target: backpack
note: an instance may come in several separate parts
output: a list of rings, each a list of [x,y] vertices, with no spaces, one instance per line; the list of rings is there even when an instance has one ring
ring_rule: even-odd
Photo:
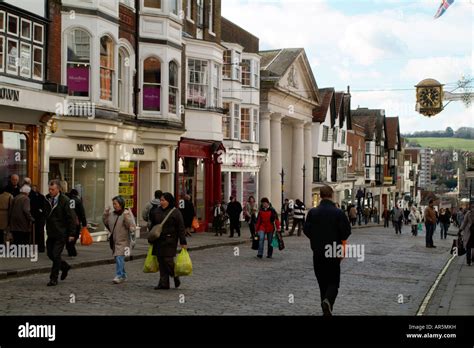
[[[156,204],[152,204],[152,206],[150,208],[148,215],[148,223],[150,224],[152,220],[152,216],[153,216],[152,214],[154,210],[155,210],[160,206]]]

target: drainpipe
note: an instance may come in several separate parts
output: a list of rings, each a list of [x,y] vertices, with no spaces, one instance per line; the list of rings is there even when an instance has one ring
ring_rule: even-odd
[[[139,97],[140,93],[139,86],[139,38],[140,18],[139,14],[140,4],[140,0],[135,0],[135,24],[136,28],[135,33],[135,69],[136,73],[134,81],[134,92],[133,90],[134,96],[134,110],[135,120],[138,120],[139,106]]]

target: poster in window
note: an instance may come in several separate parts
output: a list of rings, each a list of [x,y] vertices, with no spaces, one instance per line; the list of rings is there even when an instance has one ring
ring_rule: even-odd
[[[147,86],[143,88],[143,108],[146,110],[155,110],[159,111],[160,109],[160,87],[151,86]]]
[[[122,161],[120,162],[119,185],[119,195],[123,197],[126,203],[125,207],[129,209],[133,212],[134,216],[137,216],[137,180],[138,167],[137,162]]]
[[[67,72],[67,77],[68,81],[67,83],[69,91],[80,92],[89,92],[89,67],[68,67]]]

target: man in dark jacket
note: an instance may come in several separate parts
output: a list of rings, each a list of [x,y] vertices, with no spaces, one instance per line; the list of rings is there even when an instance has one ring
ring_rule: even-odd
[[[35,240],[35,244],[38,245],[38,252],[43,253],[45,252],[45,240],[44,236],[45,216],[44,212],[46,203],[45,196],[41,194],[38,190],[36,185],[32,185],[30,195],[29,194],[31,209],[31,213],[35,221],[34,225]]]
[[[173,276],[174,280],[175,288],[179,287],[181,283],[178,277],[175,277],[174,268],[174,258],[176,255],[178,240],[182,248],[187,248],[185,233],[184,221],[181,212],[175,208],[175,198],[169,193],[164,193],[160,200],[160,206],[154,208],[150,211],[151,229],[156,225],[162,223],[169,214],[168,218],[162,227],[162,231],[160,236],[157,240],[153,242],[153,255],[157,255],[160,273],[160,281],[154,290],[165,290],[170,289],[169,278]]]
[[[234,234],[235,230],[240,238],[240,216],[243,210],[240,202],[237,201],[235,197],[230,197],[230,201],[227,207],[226,211],[230,221],[230,234],[229,238],[233,238]]]
[[[351,229],[349,221],[343,212],[335,207],[333,201],[333,189],[327,185],[320,189],[321,201],[319,206],[310,210],[308,214],[304,228],[304,233],[310,240],[313,253],[313,259],[314,271],[319,285],[321,298],[321,304],[324,315],[332,315],[332,311],[338,292],[340,281],[340,265],[341,259],[337,257],[336,250],[332,250],[331,255],[328,255],[328,248],[334,249],[334,246],[341,248],[351,233]]]
[[[87,227],[87,221],[84,206],[81,199],[79,198],[79,194],[76,189],[72,189],[68,195],[67,195],[69,199],[75,214],[75,231],[74,240],[66,242],[66,249],[68,253],[68,256],[73,257],[77,257],[77,251],[75,246],[78,238],[79,238],[81,229],[83,227]]]
[[[192,225],[193,220],[195,216],[195,209],[193,203],[192,203],[190,195],[185,195],[183,201],[184,207],[180,208],[184,221],[185,228],[186,234],[187,237],[191,237]]]
[[[70,267],[61,257],[66,241],[72,242],[75,238],[76,229],[75,222],[75,215],[71,207],[70,199],[60,192],[61,185],[58,180],[52,180],[49,184],[49,193],[46,197],[45,211],[47,236],[47,252],[48,256],[53,263],[48,286],[57,286],[59,271],[62,270],[61,281],[67,277]]]
[[[20,189],[20,193],[14,198],[11,211],[11,219],[10,226],[11,232],[13,236],[13,243],[19,245],[24,245],[29,244],[32,228],[32,223],[35,221],[31,214],[30,203],[28,196],[31,190],[29,186],[25,185]]]
[[[19,176],[16,174],[12,174],[9,182],[5,188],[4,191],[9,193],[14,197],[15,197],[20,194]]]

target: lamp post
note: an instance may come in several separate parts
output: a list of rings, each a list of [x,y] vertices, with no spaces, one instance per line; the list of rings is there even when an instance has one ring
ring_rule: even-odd
[[[283,215],[284,211],[283,213],[284,205],[283,206],[284,199],[284,179],[285,173],[283,167],[282,170],[280,174],[281,178],[281,215]],[[283,235],[284,231],[284,224],[282,220],[281,227],[281,232]],[[280,217],[283,218],[283,216]]]
[[[305,204],[305,186],[306,172],[306,168],[304,163],[302,170],[303,172],[303,204]]]

